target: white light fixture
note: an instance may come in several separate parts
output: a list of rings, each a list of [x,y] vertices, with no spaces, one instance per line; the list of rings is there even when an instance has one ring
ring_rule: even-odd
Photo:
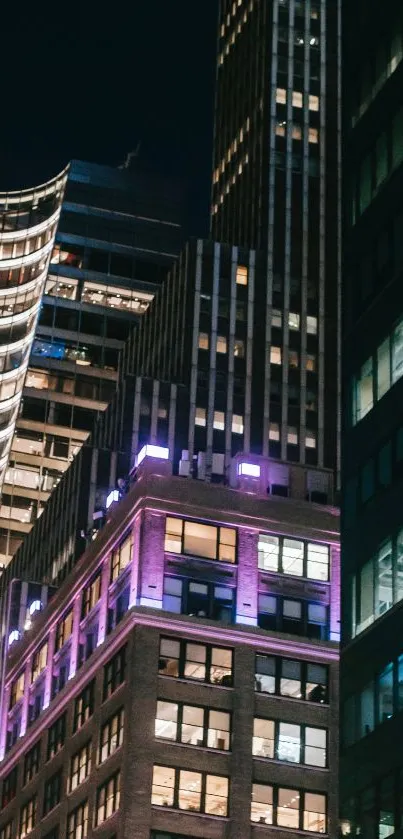
[[[20,634],[19,636],[19,632],[16,628],[10,632],[8,641],[8,645],[9,647],[15,642],[19,640]]]
[[[119,495],[119,490],[115,489],[110,492],[107,497],[106,502],[106,509],[108,509],[112,504],[113,503],[119,501],[120,493]]]
[[[136,461],[136,466],[139,466],[146,457],[151,457],[164,460],[169,460],[169,450],[168,448],[155,445],[151,444],[146,444],[140,451],[137,456]]]
[[[34,600],[29,606],[29,613],[31,616],[36,612],[41,610],[42,606],[42,604],[40,600]]]
[[[241,462],[238,466],[238,475],[243,476],[253,477],[260,478],[260,467],[258,464],[254,464],[246,462]]]

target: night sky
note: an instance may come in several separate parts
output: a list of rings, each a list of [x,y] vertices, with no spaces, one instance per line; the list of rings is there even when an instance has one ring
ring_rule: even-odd
[[[210,186],[214,98],[216,27],[218,0],[205,0],[197,4],[188,0],[132,0],[124,6],[113,2],[105,4],[82,3],[79,12],[71,4],[53,4],[51,12],[40,4],[12,4],[6,21],[2,19],[2,118],[0,169],[0,191],[31,186],[54,175],[73,158],[113,165],[123,162],[127,153],[140,143],[139,166],[186,179],[189,183],[191,203],[198,232],[204,235],[207,221]]]

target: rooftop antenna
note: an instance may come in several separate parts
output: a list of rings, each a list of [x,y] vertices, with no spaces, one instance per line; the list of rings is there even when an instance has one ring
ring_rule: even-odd
[[[120,169],[126,169],[126,170],[130,168],[132,160],[138,157],[141,145],[141,141],[139,141],[136,148],[128,153],[126,157],[124,162],[120,165],[117,167]]]

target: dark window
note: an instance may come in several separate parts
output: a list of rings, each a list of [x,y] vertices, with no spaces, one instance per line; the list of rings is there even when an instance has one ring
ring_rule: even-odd
[[[32,780],[39,770],[41,745],[39,740],[25,755],[24,760],[24,764],[23,783],[24,787],[28,782]]]
[[[87,616],[92,609],[99,601],[101,593],[101,576],[99,572],[97,575],[88,586],[84,589],[82,597],[82,610],[81,617],[82,619]]]
[[[124,682],[126,665],[126,646],[123,646],[115,655],[104,667],[103,697],[103,701],[110,697],[120,685]]]
[[[326,665],[259,654],[256,657],[255,682],[255,690],[265,693],[321,703],[328,703],[328,669]]]
[[[81,749],[72,756],[70,764],[69,791],[70,792],[74,791],[88,776],[91,770],[91,741],[88,741]]]
[[[262,593],[258,597],[258,626],[266,630],[272,630],[281,631],[296,635],[302,635],[327,640],[329,633],[329,611],[327,605],[289,598],[284,598]]]
[[[24,837],[34,829],[37,819],[37,796],[35,795],[21,808],[20,817],[20,837]]]
[[[44,787],[44,793],[43,816],[46,816],[49,812],[55,808],[60,801],[62,785],[62,772],[61,770],[46,780]]]
[[[12,839],[13,831],[13,823],[14,822],[10,821],[8,823],[3,826],[0,830],[0,839]]]
[[[94,709],[95,680],[92,680],[84,689],[76,699],[74,704],[73,727],[73,733],[82,727],[88,720],[92,716]]]
[[[106,722],[102,727],[100,737],[99,762],[102,763],[122,745],[124,730],[124,709],[122,708],[109,719]]]
[[[52,725],[49,729],[48,734],[47,759],[48,761],[62,749],[65,743],[66,725],[66,713],[63,713]]]
[[[232,623],[235,589],[225,586],[201,582],[184,578],[164,576],[164,585],[163,608],[167,611],[201,617],[207,617],[227,623]]]
[[[17,785],[18,772],[18,768],[16,765],[8,774],[3,781],[2,790],[1,805],[2,809],[8,805],[8,803],[14,799],[16,795]]]
[[[97,791],[95,813],[95,826],[98,826],[108,819],[115,811],[119,809],[120,803],[120,771],[118,771],[103,784]]]
[[[233,681],[233,651],[227,648],[219,647],[169,638],[161,637],[160,645],[159,674],[165,676],[195,680],[228,687],[232,687]]]

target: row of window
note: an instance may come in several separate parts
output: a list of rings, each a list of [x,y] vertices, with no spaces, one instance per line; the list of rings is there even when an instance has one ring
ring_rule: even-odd
[[[290,131],[292,139],[298,141],[303,139],[303,131],[304,129],[302,125],[295,122],[291,123],[291,131]],[[276,136],[286,137],[287,133],[287,120],[281,119],[276,122],[275,129]],[[308,142],[318,144],[319,140],[319,132],[318,128],[309,126],[308,129]]]
[[[350,578],[349,585],[351,592],[352,626],[352,637],[359,634],[391,608],[403,599],[403,530],[398,532],[396,536],[385,541],[379,548],[376,554],[372,557]]]
[[[275,695],[314,702],[328,703],[328,671],[325,665],[266,655],[258,654],[256,658],[255,673],[255,690],[260,693]],[[233,651],[230,649],[163,637],[160,641],[159,675],[194,680],[227,687],[233,687]]]
[[[379,839],[386,839],[390,836],[400,834],[403,827],[402,793],[403,787],[403,770],[401,769],[395,774],[390,774],[377,781],[377,783],[363,789],[358,795],[342,803],[342,813],[341,832],[343,836],[379,837]]]
[[[220,431],[225,431],[226,426],[225,413],[222,411],[215,410],[213,416],[213,429]],[[242,415],[232,414],[231,432],[235,434],[244,434],[244,418]],[[195,425],[201,427],[207,427],[207,409],[204,407],[196,407],[195,412]],[[287,430],[287,445],[298,445],[299,441],[299,429],[295,426],[289,426]],[[315,430],[308,430],[305,436],[305,446],[312,449],[316,448],[317,442],[317,435]],[[280,442],[280,425],[277,423],[271,423],[269,427],[269,438],[274,441]]]
[[[378,347],[374,355],[369,358],[362,366],[357,376],[353,379],[352,396],[352,421],[354,425],[370,412],[374,406],[403,375],[403,321],[400,321],[391,333]]]
[[[329,579],[329,546],[319,543],[307,542],[286,537],[260,533],[258,544],[258,566],[261,570],[277,572],[326,581]],[[219,527],[188,520],[167,516],[165,528],[165,551],[178,554],[185,554],[215,560],[235,563],[237,558],[237,548],[236,529],[227,527]]]
[[[275,365],[281,365],[283,360],[283,352],[281,347],[272,345],[270,348],[270,364]],[[288,349],[287,353],[288,359],[288,366],[292,369],[298,369],[300,366],[300,353],[296,350]],[[314,354],[306,353],[305,368],[308,372],[317,372],[317,356]]]
[[[396,660],[387,664],[383,670],[372,679],[357,693],[349,697],[345,702],[343,708],[343,745],[347,747],[355,742],[371,733],[375,728],[388,720],[394,715],[403,710],[403,654]]]
[[[96,795],[94,817],[94,828],[102,824],[118,810],[120,805],[120,788],[121,780],[119,770],[97,789]],[[88,809],[88,801],[84,801],[67,815],[67,828],[66,839],[87,839],[89,826]],[[38,811],[38,800],[36,794],[21,807],[17,839],[24,839],[36,826],[39,822],[41,817]],[[61,802],[61,771],[45,784],[43,818]],[[1,839],[12,835],[12,824],[11,822],[2,829]]]
[[[228,350],[228,341],[227,337],[218,335],[216,339],[216,352],[220,354],[226,354]],[[245,352],[245,341],[239,338],[234,338],[234,356],[240,358],[244,358]],[[209,350],[210,346],[210,334],[201,332],[199,334],[198,346],[200,350]]]
[[[356,95],[352,107],[352,122],[354,126],[368,108],[375,97],[387,80],[395,71],[403,57],[403,40],[400,22],[395,23],[387,40],[377,41],[376,54],[373,50],[370,57],[362,68],[362,73],[356,83]]]
[[[352,188],[352,224],[354,224],[361,214],[365,211],[377,194],[380,188],[389,176],[403,161],[403,148],[401,142],[403,130],[403,108],[400,108],[395,115],[387,128],[380,133],[372,148],[362,162],[360,168],[356,183]]]
[[[222,776],[173,768],[156,764],[153,771],[152,804],[156,806],[169,807],[224,817],[228,817],[229,807],[229,778]],[[321,833],[326,832],[326,796],[322,794],[260,784],[253,784],[251,810],[251,821],[260,823]]]
[[[292,90],[287,91],[285,88],[276,88],[276,103],[286,105],[287,103],[287,94],[292,102],[292,107],[299,108],[304,107],[304,93],[300,91]],[[319,111],[319,98],[317,95],[307,94],[305,96],[305,107],[307,104],[310,111]]]

